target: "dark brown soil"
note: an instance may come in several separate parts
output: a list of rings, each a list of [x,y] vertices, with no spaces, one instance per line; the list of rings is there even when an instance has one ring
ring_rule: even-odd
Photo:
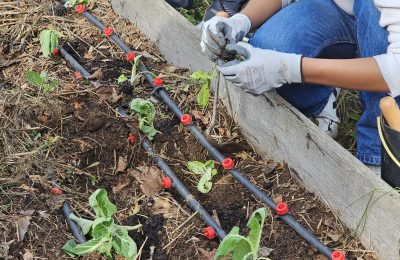
[[[126,225],[144,224],[140,232],[129,232],[141,251],[140,259],[209,259],[219,243],[218,239],[208,240],[201,235],[205,226],[198,214],[189,220],[193,213],[174,189],[164,190],[157,196],[146,197],[134,177],[129,173],[129,169],[152,165],[151,158],[140,148],[140,143],[131,144],[126,140],[129,132],[126,122],[137,129],[137,119],[134,115],[124,122],[113,110],[120,105],[127,109],[133,97],[149,98],[149,88],[141,79],[131,92],[117,85],[116,79],[123,73],[129,75],[131,66],[115,46],[110,49],[106,43],[101,51],[88,54],[91,46],[101,46],[100,42],[104,40],[99,32],[87,37],[76,32],[81,38],[64,41],[63,46],[92,73],[101,70],[100,89],[71,78],[72,69],[61,60],[43,60],[39,52],[30,47],[18,51],[19,44],[9,45],[3,55],[8,60],[18,57],[22,61],[7,68],[4,74],[0,73],[0,198],[0,228],[4,242],[14,240],[8,253],[15,259],[21,259],[26,252],[30,252],[39,259],[67,259],[61,248],[71,236],[61,212],[62,201],[68,200],[77,214],[92,218],[87,199],[96,188],[105,188],[118,209],[116,222]],[[239,129],[223,107],[219,103],[217,125],[211,141],[233,158],[246,177],[276,201],[287,201],[293,213],[300,222],[315,233],[319,239],[330,247],[348,250],[347,259],[376,259],[372,253],[364,253],[359,243],[326,206],[312,194],[306,191],[295,178],[296,174],[283,162],[266,161],[252,151],[251,146],[246,143]],[[222,228],[228,233],[233,226],[238,226],[243,234],[247,233],[246,223],[254,210],[263,206],[256,198],[217,165],[218,173],[214,178],[212,191],[207,194],[200,193],[196,187],[198,178],[187,170],[186,163],[191,160],[205,161],[210,159],[208,153],[181,125],[164,104],[158,103],[152,98],[157,108],[156,128],[160,131],[154,141],[155,150],[159,153],[202,206],[220,222]],[[196,104],[196,88],[191,87],[188,92],[183,91],[189,73],[182,69],[174,68],[163,62],[153,45],[132,26],[119,19],[113,26],[128,39],[139,39],[142,44],[130,42],[131,47],[138,46],[155,58],[143,60],[151,71],[165,71],[162,75],[174,100],[187,112],[198,110],[204,118],[209,118],[211,107],[201,111]],[[271,214],[267,217],[263,232],[261,247],[272,249],[270,259],[325,259],[275,215]],[[24,78],[12,80],[10,70],[23,74],[29,69],[52,71],[51,76],[62,83],[54,93],[45,94],[26,84]],[[23,241],[18,241],[15,220],[25,216],[30,217],[30,225]],[[111,11],[108,1],[102,1],[100,7],[94,11],[98,16],[111,21],[118,20],[113,13],[106,18],[101,15]],[[49,193],[53,183],[57,183],[63,191],[63,195],[56,196]],[[126,169],[117,172],[118,159],[126,158]],[[82,21],[78,25],[90,32],[95,31],[94,27]],[[160,211],[156,209],[160,199],[165,199],[165,209]],[[194,121],[203,131],[208,127],[199,119]],[[102,259],[100,255],[92,254],[83,259]],[[23,8],[31,11],[36,5],[25,4]],[[75,15],[68,12],[63,18],[74,19]],[[47,5],[43,5],[42,10],[49,10]],[[35,39],[27,37],[27,42]],[[56,136],[58,141],[51,142]],[[5,83],[8,89],[2,88]]]

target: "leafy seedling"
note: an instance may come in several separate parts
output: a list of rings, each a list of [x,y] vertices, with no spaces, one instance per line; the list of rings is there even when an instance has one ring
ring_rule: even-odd
[[[258,258],[258,253],[262,230],[267,213],[266,208],[260,208],[254,212],[247,223],[247,227],[250,229],[248,237],[241,236],[239,233],[239,228],[235,226],[230,232],[223,240],[220,244],[215,255],[213,259],[216,260],[220,259],[245,260],[256,260],[262,258]]]
[[[215,169],[215,164],[213,160],[210,160],[204,163],[197,161],[189,161],[187,164],[187,168],[193,173],[198,175],[202,175],[198,183],[197,188],[200,192],[204,193],[208,193],[211,190],[212,186],[212,177],[216,175],[217,173],[217,169]]]
[[[76,5],[81,4],[86,6],[93,2],[95,2],[95,0],[69,0],[65,3],[65,7],[74,7]]]
[[[42,30],[40,34],[40,40],[41,50],[43,54],[44,57],[48,58],[50,55],[54,50],[54,49],[58,47],[58,36],[61,34],[54,30]]]
[[[154,128],[154,125],[153,125],[156,112],[154,105],[150,101],[139,98],[137,98],[132,100],[130,107],[133,111],[139,115],[139,128],[142,132],[146,134],[149,140],[153,140],[154,136],[156,135],[158,131]]]
[[[201,70],[194,72],[191,76],[192,81],[197,85],[201,86],[201,87],[197,95],[197,102],[199,106],[199,107],[203,109],[208,103],[210,95],[210,90],[211,80],[216,77],[217,73],[218,73],[216,69],[214,69],[207,73]]]
[[[26,78],[29,83],[43,90],[44,93],[47,94],[56,88],[58,84],[55,80],[50,80],[48,74],[44,71],[40,73],[33,71],[28,71],[26,74]]]
[[[143,56],[141,55],[139,55],[135,57],[134,60],[132,67],[131,74],[131,78],[130,80],[131,84],[135,84],[134,83],[136,79],[139,75],[137,72],[138,72],[138,69],[141,57]]]
[[[125,257],[128,260],[133,260],[137,254],[137,246],[133,239],[128,235],[128,231],[139,229],[142,225],[132,226],[121,226],[114,223],[113,215],[117,212],[117,207],[108,200],[106,189],[97,189],[89,198],[89,204],[95,213],[96,215],[96,219],[92,220],[81,218],[71,213],[69,217],[81,227],[83,233],[86,235],[90,233],[91,239],[84,243],[78,244],[73,240],[69,240],[62,248],[64,251],[72,256],[82,256],[93,252],[97,252],[106,256],[112,259],[112,249],[118,255]]]

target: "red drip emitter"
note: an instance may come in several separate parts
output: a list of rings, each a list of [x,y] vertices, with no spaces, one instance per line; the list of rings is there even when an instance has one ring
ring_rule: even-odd
[[[85,6],[81,4],[79,6],[78,4],[75,8],[75,12],[79,14],[83,14],[81,13],[85,12]]]
[[[214,228],[210,226],[209,226],[203,229],[205,230],[203,232],[204,236],[211,240],[212,238],[213,240],[216,236],[216,234]]]
[[[289,209],[289,208],[286,202],[281,202],[277,204],[275,209],[277,214],[280,215],[284,215],[288,213]]]
[[[162,186],[167,189],[172,187],[172,182],[171,178],[167,177],[164,177],[162,180]]]
[[[129,143],[134,144],[137,142],[137,137],[131,133],[129,133],[128,138],[127,138]]]
[[[190,115],[186,114],[185,114],[181,116],[180,120],[182,124],[186,126],[192,123],[192,117]]]
[[[54,56],[58,56],[58,55],[60,51],[60,49],[59,48],[55,48],[54,50],[53,48],[52,55]]]
[[[345,258],[345,256],[343,252],[339,250],[337,250],[333,252],[331,256],[331,259],[334,260],[344,260]]]
[[[128,53],[126,58],[128,58],[126,59],[130,62],[133,62],[135,58],[135,53],[132,51]]]
[[[154,86],[161,87],[163,84],[163,80],[162,79],[157,77],[158,78],[154,78],[152,83],[153,83]]]
[[[225,158],[222,163],[222,165],[225,171],[226,170],[230,170],[234,168],[234,161],[230,158]]]
[[[63,193],[61,189],[58,187],[56,186],[54,187],[50,190],[51,194],[56,195],[61,195]]]
[[[110,27],[106,27],[103,31],[106,36],[111,36],[113,33],[113,29]]]
[[[78,71],[77,70],[74,74],[75,78],[79,80],[82,80],[83,78],[82,74]]]

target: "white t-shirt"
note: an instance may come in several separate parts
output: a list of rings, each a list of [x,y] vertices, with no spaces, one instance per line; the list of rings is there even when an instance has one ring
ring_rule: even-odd
[[[389,33],[388,41],[389,39],[389,46],[386,54],[375,56],[375,58],[379,66],[383,76],[391,91],[392,96],[400,96],[400,0],[374,0],[376,7],[381,11],[380,26],[385,27]],[[350,15],[354,15],[353,8],[354,0],[334,0],[337,4],[341,8]],[[289,4],[295,2],[295,0],[282,0],[282,6],[284,7]]]

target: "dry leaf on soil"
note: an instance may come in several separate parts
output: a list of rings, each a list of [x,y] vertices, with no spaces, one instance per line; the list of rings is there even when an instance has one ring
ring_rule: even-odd
[[[168,199],[161,197],[154,197],[154,204],[151,208],[152,215],[153,214],[163,214],[164,218],[168,219],[171,218],[176,218],[178,213],[179,213],[179,209],[177,206],[172,204]]]
[[[30,250],[26,250],[25,248],[25,252],[23,256],[23,260],[33,260],[33,255],[31,251]]]
[[[163,175],[162,173],[157,167],[153,166],[150,167],[146,166],[140,166],[142,167],[137,167],[137,171],[136,169],[131,169],[127,172],[130,174],[140,183],[140,187],[142,191],[146,196],[151,197],[152,197],[158,194],[162,189],[163,188],[161,183],[162,181]]]
[[[124,172],[126,170],[127,166],[127,157],[125,156],[120,156],[118,159],[117,168],[116,166],[116,170],[117,174],[119,172]]]
[[[14,241],[15,240],[10,240],[12,241],[4,242],[0,243],[0,259],[8,259],[8,255],[10,247],[10,246]]]
[[[26,234],[28,230],[28,228],[30,224],[31,216],[24,216],[26,217],[21,217],[16,220],[17,232],[18,241],[23,241]]]
[[[204,116],[202,112],[197,110],[192,110],[191,113],[194,117],[196,120],[200,120],[204,125],[208,125],[209,121],[209,118],[205,116]]]
[[[211,250],[213,251],[209,251],[207,250],[202,248],[198,248],[199,256],[198,260],[212,260],[216,252],[216,249]]]

